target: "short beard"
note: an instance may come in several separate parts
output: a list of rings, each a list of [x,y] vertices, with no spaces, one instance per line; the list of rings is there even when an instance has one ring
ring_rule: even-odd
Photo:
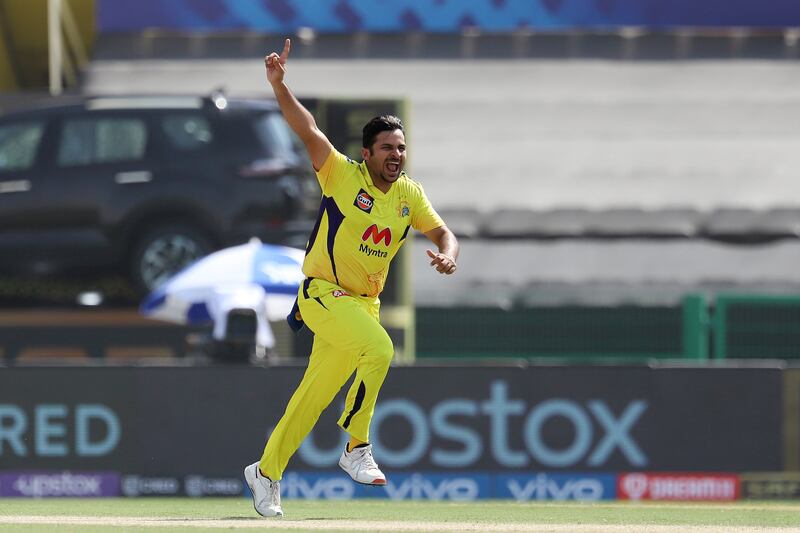
[[[398,172],[398,174],[395,178],[391,179],[387,178],[387,175],[386,177],[382,171],[380,174],[381,177],[385,182],[392,183],[396,182],[400,175],[400,172]]]

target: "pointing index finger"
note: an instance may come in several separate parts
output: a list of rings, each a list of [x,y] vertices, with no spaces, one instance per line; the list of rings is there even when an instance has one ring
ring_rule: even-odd
[[[282,52],[280,56],[281,62],[284,63],[287,61],[289,54],[291,46],[291,42],[289,38],[288,37],[285,41],[284,47]]]

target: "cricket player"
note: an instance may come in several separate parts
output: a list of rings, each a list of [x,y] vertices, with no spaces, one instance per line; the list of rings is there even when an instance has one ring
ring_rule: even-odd
[[[290,458],[311,430],[323,411],[354,372],[355,378],[346,398],[345,408],[337,424],[351,436],[338,463],[356,482],[369,485],[386,485],[386,478],[374,460],[369,439],[369,428],[377,397],[394,353],[392,341],[379,322],[379,295],[382,291],[390,263],[412,228],[425,234],[437,246],[437,251],[427,250],[431,266],[443,274],[454,274],[459,248],[457,240],[430,204],[421,186],[403,173],[406,151],[403,124],[394,116],[375,117],[363,127],[362,162],[353,161],[337,151],[318,128],[312,115],[296,99],[284,81],[291,42],[286,39],[282,54],[272,53],[265,57],[266,74],[285,119],[305,145],[322,189],[322,199],[317,222],[309,238],[303,268],[306,278],[299,289],[297,307],[299,313],[289,320],[302,320],[315,335],[308,366],[282,417],[268,440],[261,459],[245,468],[244,475],[253,495],[255,509],[261,516],[281,516],[280,481]]]

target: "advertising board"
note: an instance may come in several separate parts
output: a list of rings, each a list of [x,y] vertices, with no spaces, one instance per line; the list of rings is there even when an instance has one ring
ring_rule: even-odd
[[[405,478],[421,472],[436,490],[444,490],[435,475],[473,476],[478,492],[533,499],[593,496],[600,490],[569,476],[623,472],[703,473],[782,470],[780,370],[767,368],[661,369],[642,367],[414,367],[391,368],[376,408],[370,436],[378,463],[399,482],[397,491],[413,491],[418,478]],[[258,458],[304,370],[300,366],[252,367],[211,366],[178,368],[117,367],[113,368],[7,368],[0,372],[0,472],[119,472],[123,493],[152,494],[224,495],[234,493],[243,467]],[[343,406],[345,386],[289,463],[286,473],[334,471],[347,436],[335,424]]]

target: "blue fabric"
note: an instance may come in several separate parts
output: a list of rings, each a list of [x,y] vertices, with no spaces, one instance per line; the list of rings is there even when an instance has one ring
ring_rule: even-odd
[[[299,312],[299,307],[298,302],[296,299],[290,313],[287,317],[287,322],[290,328],[296,333],[300,331],[304,326],[304,322],[296,318]]]
[[[187,324],[200,324],[212,321],[212,318],[205,303],[195,303],[188,308],[187,315]]]
[[[309,27],[321,32],[343,33],[355,31],[392,32],[420,31],[445,33],[458,32],[468,26],[491,32],[505,32],[523,28],[541,29],[604,28],[624,26],[659,28],[686,26],[715,27],[736,26],[781,28],[800,25],[800,3],[796,0],[772,0],[765,2],[750,0],[471,0],[467,2],[456,0],[396,0],[381,3],[378,9],[374,0],[150,0],[122,2],[117,0],[97,0],[97,21],[100,32],[135,31],[151,27],[208,31],[255,30],[284,35],[294,33],[299,27]]]
[[[164,304],[166,299],[166,292],[160,288],[154,291],[147,296],[140,305],[139,312],[146,315],[152,312]]]

